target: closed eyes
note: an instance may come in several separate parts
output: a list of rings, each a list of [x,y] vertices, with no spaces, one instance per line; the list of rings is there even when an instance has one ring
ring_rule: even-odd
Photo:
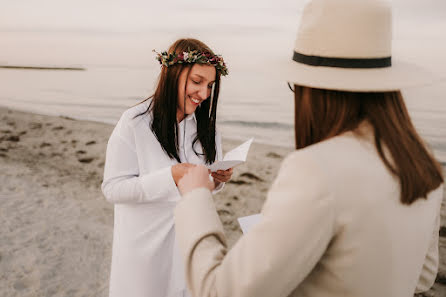
[[[200,81],[192,80],[193,83],[197,85],[199,85],[203,82],[201,81]],[[214,83],[212,83],[207,86],[209,87],[207,88],[212,89]]]

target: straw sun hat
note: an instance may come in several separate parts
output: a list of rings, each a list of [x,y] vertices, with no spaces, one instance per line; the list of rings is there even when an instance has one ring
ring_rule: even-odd
[[[375,91],[392,91],[431,83],[436,79],[430,72],[412,63],[399,60],[391,55],[392,31],[392,10],[389,2],[381,0],[312,0],[305,5],[297,35],[292,62],[288,63],[287,75],[289,83],[316,88],[362,92]]]

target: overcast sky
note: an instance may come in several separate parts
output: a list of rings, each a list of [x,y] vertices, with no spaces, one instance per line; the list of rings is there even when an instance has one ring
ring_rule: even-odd
[[[0,0],[0,30],[5,31],[101,31],[122,32],[143,31],[155,28],[174,28],[180,26],[216,26],[229,25],[282,27],[294,27],[297,23],[299,13],[305,1],[277,0],[224,0],[218,1],[206,0],[179,1],[127,0]],[[446,0],[393,0],[395,16],[407,20],[419,20],[446,23]]]

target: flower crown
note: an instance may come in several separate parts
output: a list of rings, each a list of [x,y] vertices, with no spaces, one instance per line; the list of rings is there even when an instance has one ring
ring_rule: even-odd
[[[195,50],[184,52],[178,54],[174,53],[168,53],[165,51],[159,53],[153,50],[157,55],[156,59],[159,61],[161,65],[167,67],[171,66],[175,64],[190,63],[196,63],[203,64],[212,65],[221,72],[221,75],[225,76],[228,74],[228,70],[222,56],[218,55],[213,55],[208,52],[202,52]]]

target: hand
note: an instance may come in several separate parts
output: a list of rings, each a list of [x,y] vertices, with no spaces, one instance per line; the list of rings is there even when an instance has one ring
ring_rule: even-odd
[[[196,166],[196,165],[188,163],[178,163],[180,164],[173,165],[171,168],[171,173],[176,185],[178,186],[178,183],[181,178],[186,174],[188,170]]]
[[[214,181],[219,182],[217,183],[228,182],[231,178],[233,173],[233,169],[231,168],[230,168],[226,170],[218,170],[215,172],[211,172],[211,174],[214,179]]]
[[[180,180],[178,184],[178,188],[180,192],[183,196],[187,193],[195,189],[200,188],[208,188],[211,192],[214,188],[214,183],[209,179],[209,175],[208,170],[205,166],[197,165],[189,170]]]

